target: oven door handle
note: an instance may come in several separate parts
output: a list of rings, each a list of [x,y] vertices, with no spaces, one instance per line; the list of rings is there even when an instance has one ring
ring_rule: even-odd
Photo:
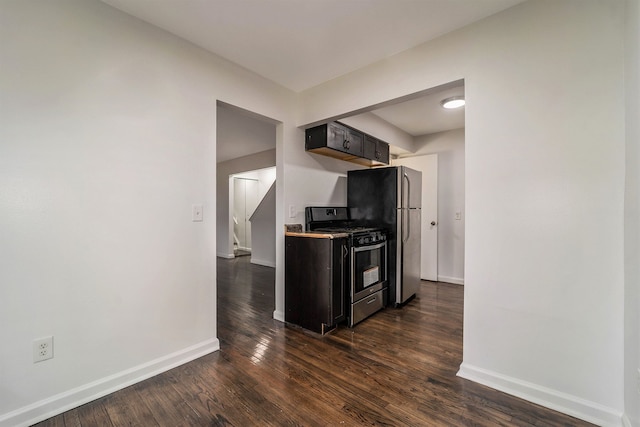
[[[374,245],[364,246],[357,247],[353,247],[353,251],[355,252],[359,252],[363,251],[372,250],[378,249],[384,247],[386,244],[386,242],[385,242]]]

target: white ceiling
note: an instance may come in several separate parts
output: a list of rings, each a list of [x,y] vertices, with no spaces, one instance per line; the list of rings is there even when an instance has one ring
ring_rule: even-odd
[[[101,0],[112,6],[172,33],[286,87],[298,92],[383,59],[498,12],[524,0],[152,0]]]
[[[294,91],[299,92],[339,76],[381,60],[510,7],[525,0],[101,0],[107,4],[172,33]],[[439,107],[443,98],[464,93],[464,87],[460,86],[412,100],[378,109],[371,112],[411,135],[416,136],[464,127],[464,109],[449,112]]]
[[[414,137],[456,129],[464,127],[464,108],[449,110],[442,108],[441,101],[452,96],[464,96],[464,86],[462,82],[459,86],[438,91],[410,100],[371,111],[372,113]]]

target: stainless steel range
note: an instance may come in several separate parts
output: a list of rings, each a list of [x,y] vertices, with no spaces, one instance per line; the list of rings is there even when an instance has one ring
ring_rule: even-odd
[[[388,296],[387,283],[387,236],[384,229],[372,227],[364,227],[351,220],[349,214],[349,209],[345,207],[307,207],[305,210],[307,231],[315,231],[327,233],[345,233],[349,235],[349,242],[348,249],[350,257],[350,282],[348,287],[347,310],[347,323],[351,327],[386,306]]]

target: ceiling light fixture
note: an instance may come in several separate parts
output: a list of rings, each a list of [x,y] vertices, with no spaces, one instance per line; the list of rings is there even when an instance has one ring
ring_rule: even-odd
[[[448,109],[452,109],[459,108],[465,105],[465,100],[463,96],[455,96],[453,97],[447,98],[441,101],[441,104],[443,108]]]

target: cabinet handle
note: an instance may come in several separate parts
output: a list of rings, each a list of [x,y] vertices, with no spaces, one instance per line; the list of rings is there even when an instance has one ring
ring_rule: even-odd
[[[348,150],[350,146],[350,141],[348,140],[344,140],[343,144],[343,148]]]
[[[376,150],[375,153],[375,157],[376,159],[380,159],[381,154],[380,152]]]
[[[372,303],[376,301],[377,297],[374,297],[368,301],[367,301],[366,305],[367,303],[367,305]]]

